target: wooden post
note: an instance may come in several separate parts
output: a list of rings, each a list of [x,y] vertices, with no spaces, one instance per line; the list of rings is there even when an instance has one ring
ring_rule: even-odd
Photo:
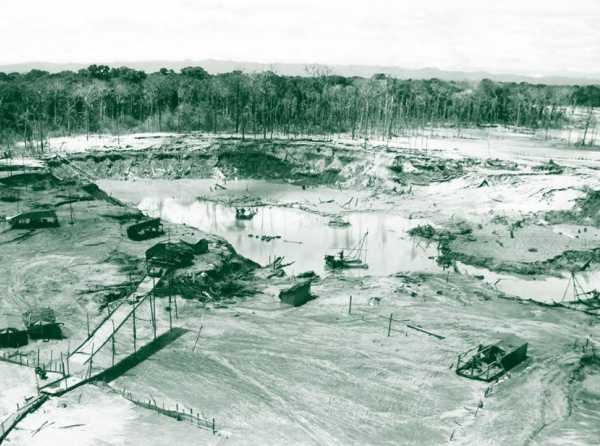
[[[213,435],[216,434],[215,422],[215,418],[212,418],[212,427]]]
[[[63,361],[63,355],[61,351],[61,365],[62,373],[65,384],[65,389],[68,389],[67,375],[66,372],[65,365]]]
[[[135,305],[134,307],[132,316],[133,318],[133,342],[134,352],[135,354],[137,350],[136,345],[136,324],[135,309]]]
[[[88,378],[91,378],[92,370],[92,366],[94,350],[94,345],[92,342],[90,357],[89,361],[89,365]]]
[[[349,300],[348,313],[350,316],[352,309],[352,295],[350,295]]]
[[[171,309],[172,303],[172,299],[170,294],[169,297],[169,326],[171,331],[172,329],[172,307]]]
[[[175,294],[174,298],[175,308],[175,316],[177,320],[178,318],[178,312],[177,301],[177,297]]]
[[[390,337],[392,324],[393,314],[392,312],[390,315],[388,329],[387,336]]]
[[[154,290],[152,293],[150,303],[151,301],[151,313],[153,332],[153,338],[156,339],[156,333],[157,329],[156,322],[156,312]]]
[[[152,295],[149,295],[148,297],[150,312],[150,320],[152,327],[154,323],[153,311],[152,300]]]
[[[193,347],[192,352],[195,352],[196,347],[200,337],[201,331],[203,327],[203,326],[201,323],[199,329],[198,334]]]
[[[38,347],[37,352],[37,367],[41,366],[40,365],[40,351]]]
[[[69,223],[72,225],[74,224],[73,213],[72,201],[71,194],[71,189],[69,189],[69,205],[70,215],[70,219]]]
[[[112,334],[111,338],[112,344],[112,366],[114,366],[115,362],[116,347],[115,346],[115,329],[114,320],[111,319],[112,325]]]

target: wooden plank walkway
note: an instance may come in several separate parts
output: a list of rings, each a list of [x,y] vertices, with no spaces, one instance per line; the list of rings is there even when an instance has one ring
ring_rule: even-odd
[[[69,363],[74,364],[85,365],[91,360],[95,353],[108,343],[114,335],[132,315],[135,310],[142,304],[153,289],[155,279],[147,275],[134,292],[127,299],[122,301],[110,314],[90,335],[85,341],[70,354],[69,359]]]
[[[60,395],[81,385],[93,380],[109,371],[115,366],[115,362],[124,360],[156,339],[157,335],[157,319],[154,299],[152,293],[156,279],[147,275],[138,285],[137,289],[127,298],[122,300],[109,314],[90,334],[83,342],[66,357],[62,368],[64,372],[61,378],[40,388],[41,392],[48,395]],[[116,334],[131,340],[132,352],[116,355],[114,349]],[[145,335],[136,336],[136,318],[139,324],[141,321],[150,322],[152,328],[145,330]],[[113,350],[112,355],[104,355],[102,362],[95,358],[108,343],[112,344]],[[121,333],[123,327],[130,320],[132,327],[132,332],[127,330],[125,334]],[[141,308],[144,303],[149,304],[148,308]],[[136,341],[140,341],[138,346]]]

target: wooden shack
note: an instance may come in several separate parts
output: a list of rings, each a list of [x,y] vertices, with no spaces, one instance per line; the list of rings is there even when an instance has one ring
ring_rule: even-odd
[[[0,329],[0,348],[17,348],[28,344],[28,339],[27,332],[13,328],[9,327],[9,328]]]
[[[159,218],[152,218],[136,223],[132,225],[127,228],[127,233],[128,237],[132,240],[137,241],[145,240],[157,237],[164,234],[163,226]]]
[[[194,247],[186,242],[159,242],[147,250],[145,254],[148,274],[152,276],[160,276],[164,270],[185,267],[192,264],[195,253]]]
[[[527,357],[527,353],[528,343],[522,339],[514,335],[507,335],[495,343],[484,346],[480,345],[469,350],[459,355],[457,360],[456,373],[464,377],[486,381],[491,381],[501,376],[509,370],[524,361]]]
[[[36,308],[23,313],[22,318],[28,334],[31,339],[63,339],[61,324],[57,322],[54,310],[50,308]]]
[[[298,282],[289,288],[280,291],[279,296],[281,302],[289,305],[296,306],[300,306],[311,300],[315,298],[310,292],[311,280],[307,280]]]
[[[13,229],[31,229],[49,227],[58,227],[59,224],[57,216],[54,210],[45,210],[39,211],[25,212],[10,218],[8,221],[10,225]]]

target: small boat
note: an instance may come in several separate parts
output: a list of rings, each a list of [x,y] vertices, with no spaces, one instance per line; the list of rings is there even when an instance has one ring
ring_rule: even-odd
[[[252,209],[246,208],[236,208],[236,219],[241,220],[250,220],[256,215],[257,211]]]
[[[365,233],[356,247],[347,250],[351,255],[345,255],[345,249],[340,250],[336,255],[329,254],[324,257],[326,266],[331,269],[358,269],[356,268],[364,269],[368,268],[368,264],[365,262],[366,252],[366,238],[369,233]]]
[[[340,228],[350,226],[350,223],[346,220],[345,220],[340,216],[335,216],[329,220],[328,225],[332,227],[338,227]]]

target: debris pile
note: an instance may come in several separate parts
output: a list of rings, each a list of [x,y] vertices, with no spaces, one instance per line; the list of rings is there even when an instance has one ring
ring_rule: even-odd
[[[261,240],[259,241],[269,242],[273,240],[281,239],[283,237],[280,235],[262,235],[248,234],[249,239],[250,238],[255,238]]]
[[[447,159],[428,157],[418,157],[402,155],[398,155],[389,168],[396,174],[394,180],[399,183],[404,184],[418,184],[425,185],[434,182],[445,182],[463,176],[465,173],[464,166],[475,164],[473,160],[466,159],[462,160]]]
[[[564,171],[564,167],[559,165],[551,159],[549,161],[540,165],[536,166],[533,167],[533,170],[539,172],[543,172],[549,174],[562,174]]]

